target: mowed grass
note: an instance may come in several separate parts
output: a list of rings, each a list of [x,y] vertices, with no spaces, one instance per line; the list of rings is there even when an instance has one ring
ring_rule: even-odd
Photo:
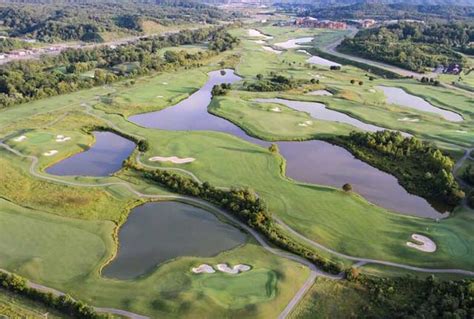
[[[252,241],[242,246],[210,258],[186,257],[173,260],[160,265],[154,272],[138,279],[128,281],[103,278],[98,274],[104,262],[112,258],[115,251],[115,244],[112,236],[115,225],[107,221],[87,221],[55,216],[38,211],[21,207],[5,200],[0,199],[0,267],[9,269],[32,280],[64,291],[93,305],[126,309],[155,317],[191,317],[235,315],[264,318],[277,316],[308,275],[308,269],[288,260],[276,256],[268,252]],[[233,265],[243,263],[251,265],[253,269],[247,273],[234,276],[218,273],[211,275],[196,275],[189,270],[202,263],[215,264],[223,262]],[[130,291],[135,291],[134,295],[130,296]]]

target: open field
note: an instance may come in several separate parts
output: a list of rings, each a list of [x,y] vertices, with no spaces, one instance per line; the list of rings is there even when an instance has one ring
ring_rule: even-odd
[[[267,203],[271,212],[301,234],[339,252],[353,256],[371,258],[430,268],[456,268],[474,270],[474,239],[472,235],[474,216],[468,208],[458,207],[452,216],[440,222],[396,214],[374,205],[359,196],[326,186],[302,184],[284,177],[284,158],[263,148],[224,133],[200,131],[167,131],[142,128],[128,121],[126,116],[165,108],[189,96],[206,82],[208,71],[220,68],[218,62],[235,54],[241,55],[235,71],[243,78],[227,96],[214,99],[211,111],[236,123],[253,135],[269,140],[294,140],[348,134],[352,127],[338,123],[313,120],[308,114],[279,105],[281,112],[270,111],[276,105],[252,103],[254,97],[271,97],[322,102],[332,109],[343,112],[366,122],[411,133],[459,154],[463,147],[472,147],[474,138],[472,100],[460,93],[422,85],[412,80],[389,80],[378,78],[372,81],[359,69],[344,66],[342,71],[331,71],[323,67],[309,67],[305,62],[308,56],[291,50],[279,55],[264,51],[248,35],[245,28],[233,31],[243,37],[241,46],[224,57],[215,58],[202,68],[176,71],[137,79],[134,84],[125,82],[32,102],[0,111],[0,134],[8,145],[25,155],[37,156],[40,162],[32,171],[41,174],[49,165],[85,149],[95,141],[84,129],[96,125],[104,125],[147,140],[150,146],[144,154],[132,154],[151,167],[178,168],[216,186],[248,186],[255,190]],[[125,221],[130,209],[144,201],[120,185],[103,186],[104,183],[128,182],[138,191],[148,194],[170,194],[161,188],[144,180],[135,172],[125,169],[105,178],[85,177],[59,177],[58,181],[67,181],[90,186],[66,186],[54,181],[46,181],[32,175],[29,161],[0,148],[0,166],[0,267],[16,272],[34,281],[65,291],[96,306],[113,307],[153,316],[180,317],[277,317],[308,276],[309,270],[294,262],[272,255],[250,239],[245,245],[209,258],[187,257],[168,261],[143,277],[126,281],[100,277],[100,268],[116,254],[116,229]],[[371,90],[377,85],[397,86],[425,98],[433,104],[462,114],[465,121],[460,124],[449,123],[434,115],[385,103],[383,93]],[[253,93],[242,91],[242,81],[254,81],[257,73],[267,74],[271,71],[299,79],[320,78],[320,83],[281,93]],[[336,299],[351,299],[342,310],[347,315],[363,301],[342,284],[319,280],[310,293],[318,296],[316,306],[329,316],[336,310],[328,305]],[[251,264],[253,270],[233,277],[225,274],[193,275],[189,269],[203,263],[215,264],[220,262]],[[299,29],[267,27],[259,29],[276,37],[270,41],[283,41],[296,36],[321,35],[321,41],[329,41],[332,33]],[[429,255],[406,247],[405,243],[413,233],[421,233],[433,238],[439,250]],[[193,157],[195,161],[185,164],[151,162],[146,160],[154,156]],[[312,301],[305,301],[296,316],[304,318],[313,308]],[[319,89],[331,90],[334,96],[311,96],[304,93]],[[72,139],[62,144],[55,141],[58,134]],[[313,125],[302,128],[297,124],[311,119]],[[417,117],[419,122],[399,121],[404,117]],[[390,269],[379,268],[374,274],[390,273]],[[363,80],[363,85],[351,84],[350,79]],[[52,149],[59,151],[53,156],[42,155]],[[27,138],[20,142],[13,141],[20,134]],[[347,267],[352,262],[337,259]],[[130,291],[138,292],[131,299]],[[455,132],[464,128],[468,133]]]

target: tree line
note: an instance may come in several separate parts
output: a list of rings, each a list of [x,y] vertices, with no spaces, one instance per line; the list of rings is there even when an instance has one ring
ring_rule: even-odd
[[[474,39],[474,25],[458,23],[442,24],[429,24],[409,22],[402,22],[384,26],[359,31],[354,38],[345,38],[338,48],[343,52],[355,54],[371,59],[380,61],[399,66],[413,71],[422,72],[429,68],[434,68],[440,65],[447,66],[454,63],[458,64],[462,67],[468,65],[467,60],[455,50],[466,50]]]
[[[207,182],[199,183],[189,178],[162,170],[156,170],[154,171],[146,170],[128,160],[125,164],[130,168],[135,169],[142,172],[144,177],[157,183],[173,192],[184,195],[196,197],[209,202],[227,211],[249,226],[257,230],[267,238],[270,242],[279,247],[303,257],[307,259],[325,271],[336,274],[341,272],[343,269],[341,265],[315,253],[290,237],[281,232],[274,222],[265,202],[254,192],[247,188],[232,188],[229,190],[225,190],[214,187]]]
[[[233,15],[214,7],[192,2],[188,3],[181,1],[162,1],[141,3],[112,1],[81,3],[56,2],[52,4],[44,3],[30,4],[26,0],[21,4],[5,4],[0,7],[0,20],[6,28],[7,35],[14,37],[25,37],[35,39],[42,42],[48,42],[82,40],[88,42],[99,42],[103,41],[101,34],[105,32],[123,32],[131,34],[135,34],[144,32],[143,24],[148,21],[154,22],[164,26],[187,23],[200,23],[215,24],[219,21],[232,19]]]
[[[453,206],[458,205],[465,195],[451,172],[455,163],[450,156],[445,154],[430,143],[418,139],[414,137],[405,137],[399,132],[386,130],[375,132],[351,132],[349,136],[344,136],[331,139],[332,141],[349,149],[356,157],[396,176],[399,181],[409,192]]]
[[[0,287],[4,289],[26,297],[34,301],[39,302],[60,312],[65,315],[75,318],[88,319],[100,319],[111,318],[107,315],[99,314],[90,306],[81,301],[74,300],[70,296],[66,295],[57,296],[49,292],[43,292],[34,288],[28,287],[26,279],[25,279],[15,274],[11,274],[0,271]]]
[[[0,108],[60,94],[68,93],[82,89],[113,82],[126,78],[147,74],[151,72],[170,70],[181,66],[190,67],[201,66],[204,60],[221,52],[235,47],[239,43],[239,39],[228,34],[223,26],[193,30],[185,30],[175,34],[141,39],[135,42],[116,47],[102,46],[86,49],[68,49],[53,57],[45,57],[40,60],[17,61],[9,63],[0,70]],[[209,50],[190,53],[185,51],[177,52],[170,51],[161,56],[160,50],[164,48],[188,44],[203,44],[207,43]],[[94,77],[85,76],[81,73],[94,69]],[[121,67],[134,64],[134,68]]]
[[[357,269],[352,268],[346,276],[363,297],[365,302],[361,310],[366,318],[447,318],[468,319],[474,317],[474,281],[470,279],[442,281],[431,275],[424,279],[420,279],[412,276],[389,278],[361,275]]]
[[[256,74],[257,81],[252,83],[243,83],[247,90],[257,92],[265,92],[284,91],[292,89],[309,82],[302,80],[298,80],[271,72],[267,78],[261,74]]]

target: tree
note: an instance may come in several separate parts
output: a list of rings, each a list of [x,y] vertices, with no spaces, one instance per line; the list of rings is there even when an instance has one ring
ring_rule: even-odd
[[[269,148],[269,151],[273,154],[277,154],[279,153],[279,149],[277,144],[274,143],[273,142]]]
[[[353,189],[351,184],[347,183],[345,183],[342,187],[342,189],[346,192],[351,192],[352,190]]]
[[[350,82],[351,84],[355,84],[356,81],[353,79],[351,79]]]
[[[263,78],[263,75],[261,74],[257,74],[256,77],[260,82]]]

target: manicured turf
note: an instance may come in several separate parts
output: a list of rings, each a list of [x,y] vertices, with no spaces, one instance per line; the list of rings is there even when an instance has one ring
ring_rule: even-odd
[[[141,160],[154,156],[195,157],[196,161],[183,165],[163,164],[162,166],[185,169],[216,186],[250,186],[268,203],[270,211],[299,232],[335,250],[355,256],[380,259],[422,266],[474,269],[473,213],[466,209],[457,209],[453,216],[440,222],[393,214],[360,198],[329,187],[299,184],[282,176],[283,159],[262,148],[225,134],[213,132],[179,132],[144,129],[127,121],[126,116],[169,106],[186,97],[205,83],[207,70],[218,69],[223,57],[212,59],[207,66],[194,70],[183,70],[137,79],[135,84],[124,82],[16,106],[0,112],[0,135],[11,135],[7,143],[24,154],[40,156],[40,170],[58,160],[83,149],[94,140],[81,129],[111,121],[122,131],[146,138],[151,146]],[[182,258],[162,265],[145,277],[136,280],[124,281],[100,278],[98,270],[117,248],[113,240],[115,225],[124,221],[130,208],[142,201],[121,186],[99,187],[71,187],[34,178],[29,173],[30,161],[1,150],[0,155],[0,196],[13,202],[1,201],[0,266],[65,291],[95,305],[121,308],[158,317],[182,317],[225,316],[270,318],[278,315],[306,278],[308,269],[270,254],[252,242],[212,258]],[[465,96],[442,89],[424,86],[411,80],[390,81],[382,79],[371,81],[358,69],[344,66],[342,71],[330,71],[326,68],[310,68],[306,63],[307,56],[291,51],[278,55],[264,51],[252,40],[244,39],[240,47],[224,57],[235,64],[234,52],[241,55],[236,71],[248,81],[254,81],[257,73],[267,74],[271,71],[301,79],[310,79],[320,75],[320,84],[282,93],[255,94],[241,91],[242,83],[238,83],[229,95],[215,100],[211,109],[255,134],[268,139],[302,139],[330,134],[347,134],[349,129],[346,125],[314,121],[314,128],[294,129],[298,122],[308,120],[309,116],[281,106],[282,113],[269,112],[270,105],[256,105],[248,101],[259,96],[320,101],[332,108],[381,126],[408,131],[459,152],[461,147],[472,145],[472,103]],[[374,85],[393,85],[427,98],[434,104],[463,113],[466,120],[461,126],[444,121],[435,116],[387,104],[381,92],[371,92]],[[191,274],[189,269],[201,263],[220,263],[248,263],[254,267],[251,272],[227,279],[228,275],[200,276]],[[166,194],[164,190],[143,180],[132,171],[122,170],[114,176],[105,178],[63,177],[69,181],[93,183],[128,181],[143,193]],[[426,234],[438,244],[437,253],[427,254],[406,247],[405,243],[414,232]],[[261,31],[275,34],[275,41],[306,35],[311,31],[272,27]],[[304,90],[329,89],[336,94],[332,97],[306,96]],[[106,120],[100,120],[84,113],[81,102],[94,106],[93,114]],[[71,143],[60,144],[53,141],[57,134],[72,136]],[[413,115],[421,119],[418,123],[401,122],[398,118]],[[58,149],[58,156],[48,157],[39,155],[50,149]],[[11,139],[22,133],[29,138],[17,144]],[[459,126],[471,131],[464,136],[455,132]],[[364,85],[350,85],[350,79],[364,80]],[[330,34],[315,31],[323,36],[326,42]],[[244,36],[246,30],[233,31]]]

